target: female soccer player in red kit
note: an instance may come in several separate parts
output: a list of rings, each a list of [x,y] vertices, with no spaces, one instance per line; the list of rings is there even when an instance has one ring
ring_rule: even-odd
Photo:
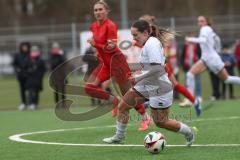
[[[117,46],[117,26],[109,18],[108,20],[109,7],[106,2],[102,1],[97,1],[94,6],[94,14],[97,21],[91,25],[91,29],[93,36],[92,38],[88,39],[88,43],[89,43],[98,50],[98,57],[101,63],[99,65],[93,72],[85,85],[85,89],[86,93],[92,97],[98,98],[106,100],[113,102],[114,108],[112,112],[113,118],[117,115],[119,99],[116,97],[101,89],[99,86],[101,83],[113,77],[119,86],[123,96],[127,92],[132,85],[132,81],[130,80],[131,72],[127,63],[125,57]],[[151,121],[150,116],[148,116],[146,112],[143,104],[139,104],[135,108],[142,116],[142,120],[141,127],[138,129],[142,131],[147,129]]]

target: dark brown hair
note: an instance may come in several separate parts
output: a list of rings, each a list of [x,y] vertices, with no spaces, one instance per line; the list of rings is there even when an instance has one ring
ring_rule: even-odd
[[[208,26],[212,27],[213,25],[213,21],[210,17],[206,17],[204,16],[206,20]]]

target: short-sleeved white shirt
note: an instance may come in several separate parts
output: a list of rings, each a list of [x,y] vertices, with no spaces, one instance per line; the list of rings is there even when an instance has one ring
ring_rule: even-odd
[[[207,59],[210,57],[214,56],[218,54],[215,49],[214,46],[215,45],[214,36],[216,35],[212,28],[208,26],[205,26],[201,28],[199,37],[202,38],[200,37],[206,38],[206,41],[202,43],[200,41],[200,45],[202,52],[202,59],[206,60]]]
[[[149,99],[149,102],[152,108],[166,108],[172,105],[173,97],[172,85],[169,79],[168,78],[166,72],[165,74],[161,76],[154,75],[146,78],[137,83],[134,87],[138,92],[146,98]],[[144,46],[140,55],[140,63],[142,63],[143,67],[143,68],[152,63],[162,64],[160,65],[164,66],[165,62],[164,50],[162,45],[160,41],[156,38],[154,37],[150,37],[146,42]]]
[[[202,54],[201,58],[205,63],[208,68],[216,74],[218,74],[220,70],[221,71],[224,66],[224,64],[221,59],[216,50],[214,46],[215,46],[215,42],[214,37],[215,39],[216,34],[210,26],[205,26],[201,28],[200,33],[198,38],[189,38],[188,41],[196,43],[199,43],[201,48]]]
[[[163,47],[161,43],[158,39],[154,37],[150,37],[146,42],[144,46],[140,55],[140,63],[146,63],[150,64],[151,63],[156,63],[164,65],[165,64],[165,60],[164,51]]]

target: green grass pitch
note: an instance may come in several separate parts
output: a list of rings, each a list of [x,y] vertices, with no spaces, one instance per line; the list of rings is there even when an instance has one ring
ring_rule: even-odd
[[[172,107],[172,111],[171,116],[181,120],[191,126],[196,126],[199,130],[194,144],[201,146],[185,147],[166,147],[162,153],[155,155],[148,153],[143,146],[143,140],[146,134],[151,131],[159,131],[164,134],[168,145],[184,145],[185,141],[182,135],[163,130],[151,125],[148,131],[144,132],[137,131],[140,123],[138,116],[133,110],[131,113],[130,125],[128,126],[125,144],[138,145],[129,147],[109,147],[103,146],[102,138],[113,135],[115,131],[115,127],[105,127],[115,124],[115,119],[112,118],[110,113],[93,120],[82,122],[69,122],[63,121],[57,118],[54,112],[54,105],[52,101],[52,93],[45,80],[45,85],[46,90],[42,94],[41,98],[45,100],[41,102],[42,108],[36,111],[32,111],[20,112],[14,109],[18,104],[18,94],[8,87],[11,86],[16,89],[16,82],[8,80],[1,80],[1,85],[0,128],[0,160],[47,160],[51,159],[62,160],[158,160],[156,159],[165,160],[240,160],[240,154],[240,99],[214,102],[206,101],[203,102],[203,114],[199,119],[195,118],[194,111],[192,111],[191,119],[189,113],[189,109],[185,108],[179,108],[176,102]],[[24,136],[20,137],[27,140],[53,143],[59,143],[54,145],[44,144],[34,144],[17,142],[9,139],[10,136],[18,134],[45,131],[59,130],[60,129],[69,129],[56,132],[43,133]],[[78,97],[76,97],[77,104],[71,109],[75,113],[84,112],[91,109],[88,100],[84,100],[80,101]],[[98,144],[98,146],[79,146],[82,144]],[[236,87],[236,94],[238,97],[240,87]],[[208,87],[204,87],[204,94],[210,94],[206,91]],[[7,96],[3,96],[15,93],[13,97]],[[222,144],[226,144],[223,146],[218,146]],[[236,144],[235,147],[230,145]],[[207,146],[209,145],[217,145],[215,146]]]

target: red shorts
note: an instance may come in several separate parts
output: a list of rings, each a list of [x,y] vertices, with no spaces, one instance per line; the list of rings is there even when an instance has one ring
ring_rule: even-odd
[[[165,70],[167,73],[169,78],[170,77],[173,75],[173,74],[170,66],[167,62],[165,65]]]
[[[131,76],[131,72],[128,64],[127,64],[125,56],[122,54],[116,54],[112,56],[111,60],[108,64],[104,63],[100,63],[98,67],[94,70],[92,74],[96,76],[96,78],[103,82],[110,79],[112,76],[118,84],[123,84],[127,82]]]

